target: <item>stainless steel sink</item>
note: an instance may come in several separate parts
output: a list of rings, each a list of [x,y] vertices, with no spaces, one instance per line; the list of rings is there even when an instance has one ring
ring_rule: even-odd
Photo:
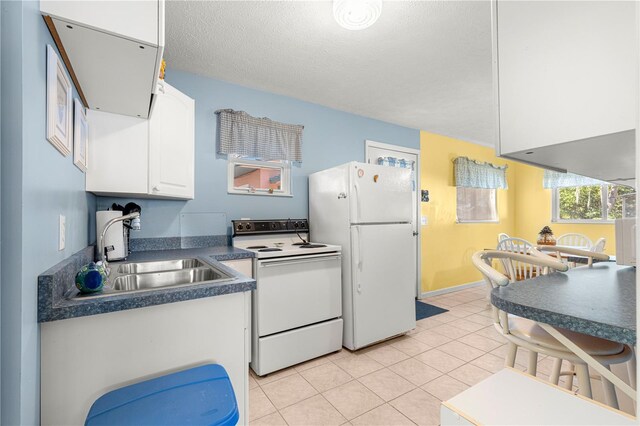
[[[153,272],[171,271],[201,267],[205,265],[197,259],[192,258],[190,259],[181,259],[161,261],[130,263],[123,264],[118,267],[117,272],[121,274],[133,274]]]
[[[131,292],[138,292],[167,287],[172,287],[202,283],[220,282],[233,280],[234,277],[199,259],[191,258],[187,259],[178,259],[162,261],[127,263],[112,266],[111,272],[107,284],[102,292],[88,295],[76,294],[72,297],[84,299],[100,297]]]
[[[209,267],[201,267],[199,268],[194,268],[163,272],[147,273],[124,275],[117,277],[113,282],[113,287],[114,291],[131,291],[156,288],[182,285],[208,281],[216,281],[230,278],[231,277]]]

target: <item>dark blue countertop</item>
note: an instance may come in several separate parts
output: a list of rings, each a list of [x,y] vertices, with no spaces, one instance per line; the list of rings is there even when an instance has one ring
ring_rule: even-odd
[[[208,282],[127,293],[113,294],[91,298],[75,298],[79,293],[74,284],[76,272],[93,259],[94,246],[89,246],[40,275],[38,279],[38,323],[92,315],[202,298],[254,290],[256,286],[255,280],[245,276],[218,262],[221,261],[254,258],[254,253],[229,246],[221,246],[201,248],[145,251],[131,253],[126,262],[135,262],[189,258],[197,258],[211,264],[232,276],[234,280],[221,282]],[[123,262],[110,262],[111,269]]]
[[[589,267],[576,267],[564,273],[558,272],[510,284],[506,286],[493,289],[491,293],[491,303],[500,309],[515,315],[562,328],[631,345],[636,344],[636,272],[634,267],[619,266],[610,262],[602,262]]]

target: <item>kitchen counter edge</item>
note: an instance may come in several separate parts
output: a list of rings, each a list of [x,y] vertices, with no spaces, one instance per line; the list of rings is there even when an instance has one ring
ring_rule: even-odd
[[[73,299],[75,288],[75,275],[82,266],[93,260],[94,246],[89,246],[44,272],[38,278],[38,322],[41,323],[139,308],[248,291],[254,290],[257,286],[255,281],[218,262],[231,260],[250,259],[256,256],[251,252],[229,246],[221,246],[204,248],[161,250],[134,252],[127,258],[127,262],[137,262],[176,259],[177,258],[201,258],[231,275],[233,281],[205,283],[172,287],[83,299]]]

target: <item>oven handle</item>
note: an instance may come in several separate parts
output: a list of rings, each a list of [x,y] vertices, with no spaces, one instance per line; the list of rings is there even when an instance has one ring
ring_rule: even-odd
[[[308,263],[337,259],[340,260],[340,254],[334,254],[323,255],[311,257],[307,257],[300,259],[291,259],[263,260],[258,261],[258,267],[265,267],[281,265],[288,265]]]

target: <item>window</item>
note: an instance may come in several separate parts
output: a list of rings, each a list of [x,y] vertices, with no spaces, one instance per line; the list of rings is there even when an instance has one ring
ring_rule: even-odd
[[[622,195],[634,193],[634,189],[630,187],[607,184],[595,185],[579,186],[555,188],[552,193],[552,221],[557,222],[575,222],[598,223],[607,223],[622,217]]]
[[[461,223],[478,222],[498,222],[496,195],[496,189],[472,188],[457,186],[457,222]]]
[[[228,193],[237,194],[265,195],[274,196],[291,196],[290,173],[290,163],[286,161],[263,161],[230,156],[228,163]]]

